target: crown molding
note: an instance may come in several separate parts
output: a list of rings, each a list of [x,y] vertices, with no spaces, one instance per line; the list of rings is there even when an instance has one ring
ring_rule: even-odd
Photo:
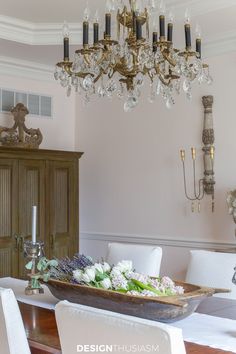
[[[60,45],[62,42],[62,23],[33,23],[10,17],[6,16],[0,15],[0,38],[6,40],[13,41],[24,44],[31,45]],[[82,37],[82,28],[80,24],[70,23],[70,40],[71,44],[77,44],[81,43]]]
[[[30,45],[59,45],[62,41],[62,23],[35,23],[11,17],[0,15],[0,38],[3,39]],[[193,17],[202,15],[210,12],[224,9],[235,5],[235,0],[169,0],[167,3],[168,8],[173,8],[177,20],[183,20],[186,8],[191,9],[191,16]],[[74,23],[69,23],[70,31],[70,43],[76,45],[81,44],[82,40],[82,24]]]
[[[186,8],[190,9],[191,17],[193,17],[198,16],[206,14],[210,12],[222,10],[222,9],[231,7],[236,5],[234,0],[180,0],[168,0],[167,3],[168,8],[172,7],[175,12],[176,17],[179,19],[183,19],[185,14]]]
[[[0,56],[0,74],[5,75],[21,77],[33,79],[37,80],[50,81],[54,82],[53,71],[54,73],[54,67],[41,64],[33,62],[22,60],[14,58]]]
[[[205,58],[212,57],[236,51],[236,31],[232,31],[221,34],[221,35],[214,38],[209,39],[205,44],[204,42],[203,48],[204,56]]]

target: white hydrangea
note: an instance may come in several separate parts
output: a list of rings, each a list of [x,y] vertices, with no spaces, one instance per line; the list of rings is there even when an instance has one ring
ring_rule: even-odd
[[[123,289],[126,290],[128,289],[128,282],[126,278],[121,273],[118,275],[114,276],[111,278],[112,286],[115,290]]]

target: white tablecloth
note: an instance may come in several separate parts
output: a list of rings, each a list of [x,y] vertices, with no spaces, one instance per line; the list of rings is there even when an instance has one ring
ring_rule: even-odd
[[[236,353],[236,321],[228,319],[195,313],[183,320],[176,322],[170,325],[183,329],[183,337],[185,341],[208,346]],[[55,305],[59,300],[52,295],[46,286],[43,286],[44,290],[44,294],[28,296],[24,292],[27,282],[22,280],[11,278],[0,278],[0,287],[8,288],[12,289],[18,301],[37,306],[50,309],[54,309]]]

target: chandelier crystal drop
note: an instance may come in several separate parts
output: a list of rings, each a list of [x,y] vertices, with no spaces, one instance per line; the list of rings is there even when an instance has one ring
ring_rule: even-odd
[[[147,99],[151,104],[159,95],[163,98],[167,108],[171,108],[175,102],[174,98],[175,94],[179,94],[182,88],[189,100],[192,96],[192,86],[193,82],[212,84],[208,65],[203,63],[201,59],[201,32],[198,24],[196,30],[196,49],[192,50],[190,16],[186,10],[184,27],[185,37],[185,50],[176,49],[173,45],[173,13],[169,14],[166,27],[165,7],[162,0],[157,7],[156,0],[106,0],[105,30],[102,40],[99,36],[100,27],[98,13],[96,12],[93,23],[93,43],[89,42],[90,26],[90,12],[87,6],[84,12],[83,29],[83,45],[75,53],[74,62],[70,61],[69,54],[69,28],[65,22],[63,27],[64,47],[64,58],[62,62],[57,63],[54,75],[55,79],[60,81],[61,86],[67,89],[67,96],[69,96],[73,87],[75,91],[83,95],[87,103],[96,97],[101,98],[106,97],[111,98],[116,95],[120,99],[125,99],[124,108],[125,112],[132,110],[138,103],[146,77],[150,83],[150,91]],[[116,39],[112,39],[112,17],[115,12],[117,32]],[[150,27],[153,31],[150,36]]]

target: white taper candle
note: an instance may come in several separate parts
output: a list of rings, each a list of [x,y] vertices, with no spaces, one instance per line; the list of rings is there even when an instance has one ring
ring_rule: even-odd
[[[32,206],[32,243],[36,243],[36,230],[37,226],[36,228],[37,222],[37,206]]]

